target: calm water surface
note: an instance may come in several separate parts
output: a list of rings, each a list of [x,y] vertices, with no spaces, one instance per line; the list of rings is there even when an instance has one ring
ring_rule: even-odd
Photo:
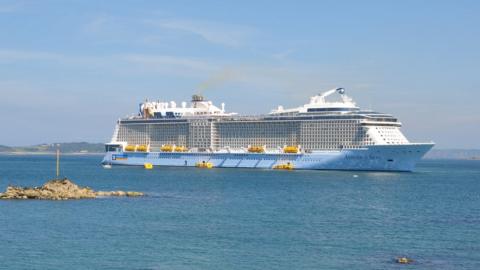
[[[64,156],[62,173],[81,185],[86,185],[98,190],[131,190],[147,192],[148,196],[141,198],[108,198],[93,200],[65,201],[0,201],[0,269],[480,269],[480,161],[422,161],[415,173],[347,172],[323,171],[280,171],[241,169],[156,168],[150,172],[140,168],[116,167],[108,171],[99,166],[101,156]],[[54,156],[0,156],[0,190],[4,191],[8,184],[29,186],[42,184],[54,174]],[[413,265],[398,265],[392,262],[394,256],[405,255],[417,260]]]

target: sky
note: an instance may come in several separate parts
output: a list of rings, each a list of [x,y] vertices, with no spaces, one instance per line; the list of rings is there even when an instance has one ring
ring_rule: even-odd
[[[217,104],[226,102],[226,110],[248,115],[266,113],[279,105],[294,107],[307,103],[311,96],[335,87],[343,87],[360,107],[392,114],[400,119],[404,133],[411,142],[435,142],[438,148],[480,148],[480,2],[476,1],[409,1],[319,1],[206,1],[90,1],[86,0],[70,1],[18,1],[0,0],[0,120],[2,124],[0,144],[12,146],[74,141],[105,142],[110,141],[116,119],[137,113],[139,103],[144,100],[189,101],[192,94],[200,93]]]

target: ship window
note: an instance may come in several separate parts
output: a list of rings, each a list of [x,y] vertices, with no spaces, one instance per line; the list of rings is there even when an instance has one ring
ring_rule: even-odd
[[[105,145],[105,151],[108,152],[116,152],[121,148],[120,145]]]

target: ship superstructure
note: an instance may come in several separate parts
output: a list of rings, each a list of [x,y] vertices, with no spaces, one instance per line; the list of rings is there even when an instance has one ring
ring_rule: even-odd
[[[157,165],[184,166],[194,166],[198,163],[206,162],[211,163],[213,167],[232,167],[271,168],[288,163],[291,168],[299,169],[393,170],[404,171],[413,170],[415,164],[433,145],[432,143],[418,144],[410,143],[400,131],[401,123],[392,115],[360,109],[351,98],[346,95],[344,88],[336,88],[311,97],[310,102],[300,107],[287,109],[281,106],[264,115],[246,116],[226,112],[224,102],[219,109],[200,95],[194,95],[188,107],[186,101],[177,106],[175,102],[146,101],[141,104],[138,115],[118,120],[112,140],[106,146],[107,154],[103,162],[111,164],[141,165],[147,162]],[[339,94],[340,101],[328,101],[329,96]]]

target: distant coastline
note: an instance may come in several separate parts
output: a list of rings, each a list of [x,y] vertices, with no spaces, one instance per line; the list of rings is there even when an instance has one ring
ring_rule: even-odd
[[[56,153],[54,152],[0,152],[0,155],[7,156],[11,156],[32,155],[39,155],[37,156],[46,155],[56,155]],[[96,156],[103,155],[106,153],[100,152],[70,152],[66,153],[61,153],[62,155],[67,156],[89,156],[87,155]]]
[[[427,153],[424,158],[425,159],[449,159],[470,160],[480,160],[480,149],[433,149]]]
[[[57,145],[59,145],[62,154],[77,155],[96,155],[104,153],[104,143],[72,142],[67,143],[62,143],[42,144],[30,146],[8,146],[0,145],[0,154],[17,155],[47,155],[56,153]]]
[[[104,154],[104,143],[73,142],[65,143],[41,144],[30,146],[15,146],[15,147],[0,145],[0,155],[48,155],[55,154],[56,150],[56,145],[59,144],[62,154],[71,155],[100,155]],[[426,156],[422,159],[449,159],[472,160],[480,160],[480,149],[433,149],[426,154]]]

